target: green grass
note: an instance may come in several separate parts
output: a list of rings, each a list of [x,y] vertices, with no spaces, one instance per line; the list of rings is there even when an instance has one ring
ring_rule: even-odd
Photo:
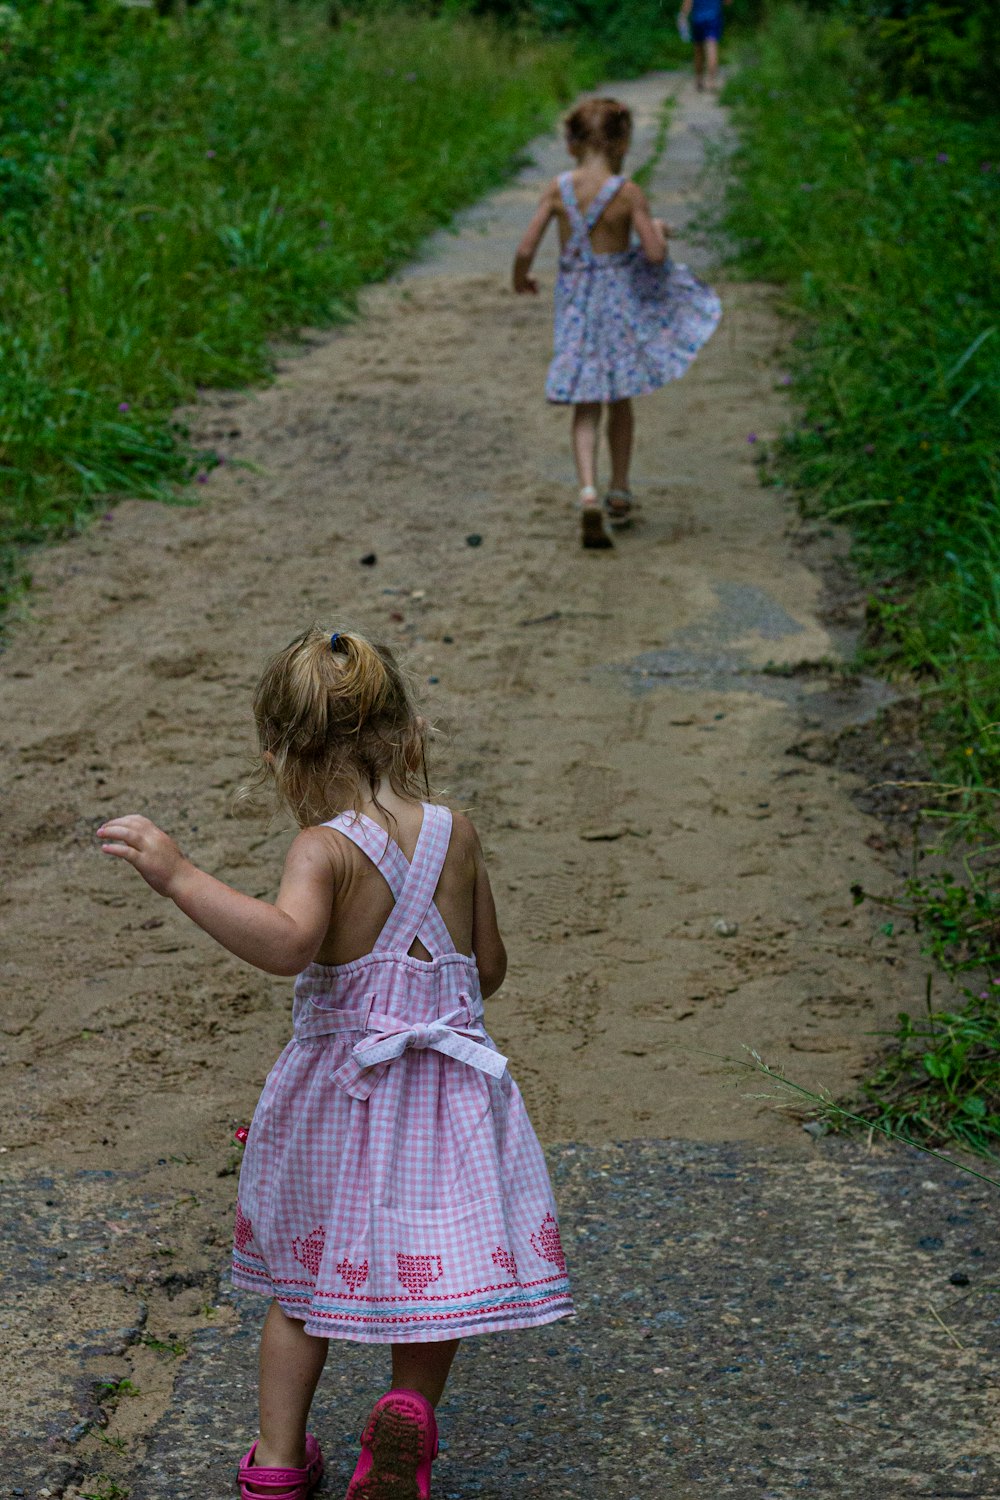
[[[869,620],[860,658],[920,693],[932,785],[925,790],[938,831],[936,877],[916,873],[898,899],[883,900],[893,918],[916,929],[932,970],[966,982],[964,1009],[934,1009],[929,979],[925,1017],[901,1019],[855,1110],[871,1124],[927,1146],[953,1142],[988,1155],[1000,1152],[1000,1010],[993,978],[1000,970],[1000,888],[995,788],[1000,784],[1000,378],[1000,117],[982,109],[962,114],[938,79],[932,94],[900,93],[898,70],[887,70],[846,19],[779,7],[744,48],[744,67],[728,91],[741,136],[725,226],[738,244],[740,272],[778,283],[800,331],[787,367],[796,416],[769,456],[766,479],[792,488],[806,514],[842,522],[853,534],[853,558],[870,588]]]
[[[171,413],[207,386],[239,386],[269,377],[271,335],[348,316],[359,287],[388,273],[435,227],[507,172],[521,145],[593,67],[569,42],[529,40],[465,18],[375,7],[332,28],[321,0],[248,0],[238,7],[206,4],[169,18],[103,1],[53,0],[23,13],[0,7],[0,44],[6,52],[0,86],[0,545],[7,583],[16,582],[23,547],[71,528],[108,495],[163,495],[165,487],[207,470],[220,456],[193,454]]]
[[[939,768],[947,778],[973,787],[997,784],[1000,761],[1000,525],[1000,323],[995,289],[1000,282],[1000,119],[966,120],[919,97],[887,97],[856,33],[848,25],[787,7],[779,10],[752,43],[752,60],[729,90],[744,144],[737,160],[727,226],[740,243],[743,273],[779,282],[802,330],[790,368],[799,420],[779,443],[773,475],[797,490],[807,510],[844,521],[854,533],[856,559],[873,584],[873,620],[866,644],[877,661],[936,687]]]

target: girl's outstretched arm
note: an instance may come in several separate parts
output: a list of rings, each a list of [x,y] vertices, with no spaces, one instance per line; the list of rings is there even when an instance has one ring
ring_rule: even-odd
[[[193,865],[170,837],[144,816],[131,815],[107,821],[98,831],[102,852],[128,861],[157,893],[169,898],[200,927],[232,953],[264,971],[287,976],[298,974],[314,958],[328,929],[337,875],[334,848],[318,829],[305,829],[296,837],[287,855],[277,900],[272,904],[240,893]]]
[[[513,270],[513,288],[516,293],[538,294],[538,281],[529,274],[531,266],[545,232],[555,212],[555,195],[558,190],[556,183],[550,183],[543,194],[538,207],[516,251]]]
[[[629,205],[632,215],[632,222],[639,239],[644,256],[653,264],[662,264],[667,256],[668,231],[662,220],[651,218],[648,202],[642,190],[637,184],[630,182],[627,187]]]

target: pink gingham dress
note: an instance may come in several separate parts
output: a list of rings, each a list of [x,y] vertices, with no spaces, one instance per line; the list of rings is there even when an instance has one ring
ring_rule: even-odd
[[[352,812],[329,822],[377,864],[396,903],[371,954],[339,966],[312,964],[295,981],[294,1035],[268,1077],[251,1124],[240,1179],[234,1238],[233,1281],[272,1297],[311,1334],[374,1343],[435,1341],[547,1323],[573,1311],[555,1207],[544,1158],[505,1060],[485,1031],[476,959],[457,952],[433,899],[449,845],[452,818],[448,808],[426,804],[412,864],[378,824]],[[431,956],[429,963],[408,954],[416,938]]]

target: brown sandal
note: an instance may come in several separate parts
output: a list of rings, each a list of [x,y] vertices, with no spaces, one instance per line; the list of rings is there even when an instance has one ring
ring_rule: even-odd
[[[604,515],[597,501],[597,493],[591,486],[581,489],[579,507],[581,526],[581,544],[586,549],[602,550],[612,548],[614,544],[606,529]]]

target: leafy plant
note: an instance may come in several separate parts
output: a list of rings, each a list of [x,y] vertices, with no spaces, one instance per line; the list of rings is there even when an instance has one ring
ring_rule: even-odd
[[[896,1029],[890,1034],[892,1046],[873,1075],[862,1087],[863,1104],[856,1106],[859,1116],[869,1123],[889,1126],[898,1136],[936,1146],[952,1142],[981,1155],[1000,1160],[1000,1006],[994,987],[978,992],[964,990],[968,1004],[960,1011],[931,1011],[921,1019],[900,1012]]]
[[[125,1396],[134,1397],[141,1393],[129,1378],[123,1378],[118,1380],[104,1380],[96,1383],[95,1390],[102,1401],[115,1402]]]

